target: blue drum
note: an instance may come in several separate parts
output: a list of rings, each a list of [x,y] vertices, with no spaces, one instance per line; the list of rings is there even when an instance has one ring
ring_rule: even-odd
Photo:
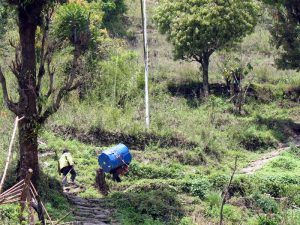
[[[108,173],[117,168],[123,165],[129,165],[132,159],[132,156],[129,151],[129,148],[123,144],[119,144],[115,146],[104,151],[99,155],[98,160],[100,166],[104,171],[104,172]]]

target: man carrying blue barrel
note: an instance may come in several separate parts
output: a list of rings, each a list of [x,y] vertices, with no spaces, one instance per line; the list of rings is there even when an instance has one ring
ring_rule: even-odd
[[[103,170],[104,172],[112,174],[112,179],[117,182],[121,182],[120,175],[124,175],[128,173],[129,167],[128,167],[132,159],[132,157],[129,151],[128,147],[123,144],[119,144],[119,145],[113,147],[107,150],[103,151],[100,155],[98,159],[99,164]]]

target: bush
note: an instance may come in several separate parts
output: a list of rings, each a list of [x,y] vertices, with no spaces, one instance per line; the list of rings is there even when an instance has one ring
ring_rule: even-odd
[[[237,194],[241,196],[246,196],[248,192],[252,189],[253,189],[253,185],[252,181],[247,178],[242,176],[243,177],[238,177],[234,179],[233,180],[232,184],[230,186],[228,191],[230,196],[233,196]]]
[[[270,131],[266,130],[259,129],[254,126],[252,126],[238,133],[237,132],[237,137],[241,145],[242,145],[248,150],[256,151],[257,150],[262,149],[266,149],[270,147],[274,147],[277,143],[277,141],[274,137]]]
[[[260,216],[258,220],[258,225],[278,225],[280,224],[280,220],[277,218],[272,218],[269,216]]]
[[[126,13],[127,9],[127,7],[124,0],[103,0],[102,6],[102,10],[105,12],[104,21],[104,22],[108,23],[116,19]]]
[[[276,198],[281,197],[285,192],[285,188],[288,183],[284,182],[284,180],[279,177],[271,176],[267,177],[266,177],[261,180],[260,180],[258,184],[261,192],[267,194],[271,195],[271,196]]]
[[[135,53],[128,51],[130,52],[126,52],[116,53],[118,54],[113,56],[108,60],[100,63],[101,71],[101,75],[95,78],[94,85],[95,89],[94,93],[101,101],[105,100],[113,106],[118,106],[123,108],[130,99],[135,98],[139,95],[140,91],[138,85],[138,78],[140,75],[141,70],[138,64],[137,56]]]
[[[229,179],[230,181],[230,176],[222,174],[214,174],[209,177],[209,179],[212,185],[215,189],[223,191],[226,185],[228,185]]]
[[[230,205],[224,205],[224,206],[223,212],[224,220],[228,222],[229,221],[233,223],[234,224],[240,224],[243,218],[243,213],[240,208]],[[216,218],[219,218],[220,214],[220,207],[214,207],[208,212],[212,217]],[[225,223],[228,224],[232,224],[230,223]]]
[[[200,177],[187,181],[183,189],[186,191],[191,193],[192,195],[197,196],[201,199],[205,199],[209,191],[212,186],[208,179],[204,177]]]
[[[230,205],[225,205],[224,208],[224,212],[223,210],[224,216],[225,219],[234,222],[232,223],[237,223],[241,221],[242,221],[243,217],[243,214],[240,208]]]
[[[78,41],[76,40],[75,39],[75,35],[77,39],[78,38],[89,33],[89,14],[86,7],[83,5],[76,3],[68,3],[70,4],[65,4],[59,7],[55,17],[54,24],[55,35],[62,41],[69,39],[69,41],[74,44]]]
[[[289,150],[289,152],[297,156],[299,156],[300,154],[300,148],[294,145],[292,145]]]
[[[211,192],[207,194],[206,201],[207,202],[210,209],[215,208],[213,207],[217,207],[217,208],[221,206],[222,198],[221,199],[221,194],[217,192]]]
[[[197,224],[193,223],[193,219],[189,217],[186,217],[182,218],[182,219],[179,224],[180,225],[195,225]]]
[[[138,213],[139,214],[151,220],[170,223],[175,221],[179,222],[183,215],[183,210],[179,202],[176,198],[176,194],[173,192],[159,190],[151,191],[136,193],[113,193],[112,197],[115,203],[115,207],[121,212],[125,210],[128,214],[132,216],[131,224],[142,224],[141,221],[136,221],[135,219]],[[139,217],[140,219],[144,217]]]
[[[0,208],[0,220],[1,220],[3,224],[18,224],[19,220],[19,214],[20,210],[19,205],[2,205]]]
[[[300,207],[300,194],[297,194],[297,195],[293,197],[292,202],[292,204],[297,206]]]
[[[177,168],[161,167],[154,165],[149,165],[141,164],[134,162],[130,164],[130,171],[128,175],[131,178],[153,179],[165,178],[168,179],[173,178],[177,178],[180,174],[180,170]]]
[[[290,159],[284,158],[281,158],[277,159],[273,161],[272,160],[271,167],[276,168],[278,168],[286,170],[291,170],[295,169],[296,166],[297,168],[297,164],[293,161]]]
[[[253,198],[257,207],[258,207],[265,213],[277,213],[279,210],[278,203],[271,197],[267,195],[264,195],[256,193],[256,194],[253,195]]]

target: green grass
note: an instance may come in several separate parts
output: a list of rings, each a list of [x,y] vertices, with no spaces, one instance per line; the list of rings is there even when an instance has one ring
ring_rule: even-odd
[[[265,175],[279,174],[282,176],[299,176],[300,170],[300,168],[299,149],[295,147],[290,147],[290,149],[283,153],[278,157],[277,157],[268,163],[263,169],[258,172],[258,174]]]
[[[248,97],[244,107],[245,115],[239,115],[234,112],[232,104],[226,95],[215,94],[211,96],[207,102],[197,98],[201,76],[198,63],[172,61],[172,47],[158,32],[150,32],[150,90],[151,134],[161,138],[175,138],[196,144],[194,148],[168,146],[160,147],[159,143],[151,142],[142,149],[132,150],[133,160],[130,173],[124,178],[121,184],[114,183],[111,179],[107,180],[112,192],[107,198],[113,202],[108,207],[117,209],[116,216],[122,224],[142,224],[146,225],[177,224],[184,225],[218,223],[220,204],[220,194],[228,183],[235,157],[238,156],[238,169],[244,168],[252,161],[261,158],[264,153],[277,147],[279,143],[287,141],[291,134],[289,125],[292,120],[300,121],[299,112],[300,106],[283,93],[300,85],[300,72],[276,70],[274,62],[277,50],[270,44],[270,35],[263,25],[259,25],[254,33],[245,39],[235,53],[242,57],[242,63],[251,63],[254,68],[253,87],[256,95]],[[97,154],[110,146],[95,146],[56,135],[53,131],[54,126],[73,127],[85,134],[98,128],[113,133],[117,132],[137,137],[145,132],[144,111],[141,37],[137,34],[140,30],[140,14],[138,1],[128,1],[129,7],[128,15],[132,23],[129,30],[140,41],[134,46],[128,45],[120,47],[120,40],[113,40],[111,44],[119,47],[109,57],[98,65],[101,76],[96,76],[87,99],[80,101],[76,92],[64,100],[58,112],[51,117],[39,137],[44,144],[39,145],[40,152],[55,151],[60,155],[65,147],[73,154],[79,182],[86,186],[86,191],[80,194],[81,197],[105,198],[94,188],[95,172],[98,167]],[[300,215],[299,210],[292,209],[292,205],[300,205],[297,186],[300,182],[298,175],[300,171],[299,150],[294,147],[270,162],[254,176],[248,176],[237,174],[231,187],[232,197],[225,207],[225,216],[226,224],[268,224],[262,222],[284,220],[289,224],[296,224]],[[57,171],[57,161],[54,156],[41,157],[43,199],[51,216],[56,219],[60,218],[72,208],[59,190],[61,177]],[[13,126],[14,116],[5,109],[0,91],[0,153],[5,157]],[[210,83],[224,83],[220,58],[221,52],[213,55],[210,68]],[[17,208],[13,206],[0,207],[0,216],[16,220]],[[284,206],[275,199],[279,198],[288,198],[288,206]],[[150,16],[154,13],[155,1],[149,1]],[[247,207],[241,203],[245,197],[251,204]],[[14,153],[14,163],[11,169],[13,173],[18,156]],[[154,31],[155,26],[150,19],[150,30]],[[138,56],[132,56],[128,49],[134,50]],[[4,167],[4,160],[0,160],[0,170]],[[10,87],[14,84],[14,80],[8,78]],[[266,216],[262,211],[274,210]],[[113,93],[117,86],[120,90],[117,95]],[[13,176],[6,186],[14,183]],[[182,93],[182,88],[186,87],[187,93]]]

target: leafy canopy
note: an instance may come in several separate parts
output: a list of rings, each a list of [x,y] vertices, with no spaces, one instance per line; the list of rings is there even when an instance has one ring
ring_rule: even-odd
[[[265,2],[275,5],[275,9],[273,25],[271,32],[273,37],[273,41],[277,48],[281,48],[282,46],[282,51],[280,55],[276,60],[278,67],[282,69],[295,69],[300,70],[300,5],[298,0],[280,0],[272,2],[268,1]]]
[[[55,28],[55,32],[58,38],[62,40],[68,39],[72,43],[76,42],[76,39],[83,34],[84,34],[89,31],[89,14],[85,6],[75,3],[70,3],[62,6],[58,9],[55,20],[56,24]]]
[[[203,54],[211,54],[216,50],[221,49],[234,42],[239,40],[250,32],[252,32],[257,22],[257,16],[259,8],[252,0],[168,0],[163,0],[159,6],[155,17],[160,30],[164,34],[166,34],[171,43],[175,46],[175,59],[193,59],[199,61]]]

